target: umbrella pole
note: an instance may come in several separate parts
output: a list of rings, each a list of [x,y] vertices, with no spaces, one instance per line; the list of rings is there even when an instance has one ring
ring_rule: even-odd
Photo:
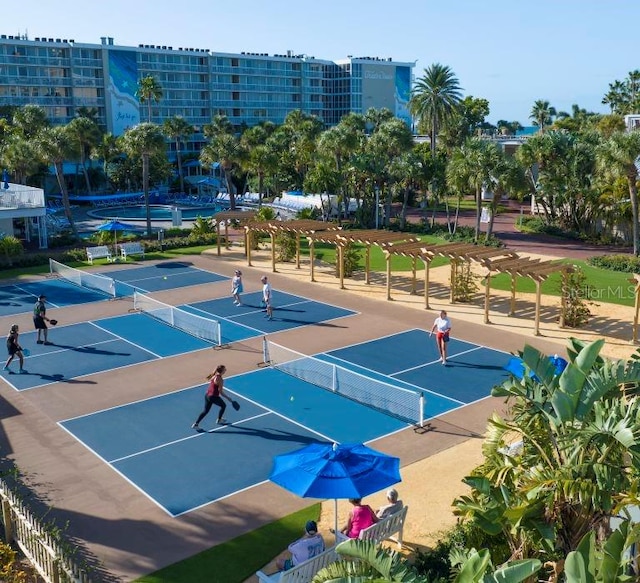
[[[338,534],[339,530],[338,525],[338,503],[337,499],[334,499],[334,526],[335,540],[335,544],[338,544]]]

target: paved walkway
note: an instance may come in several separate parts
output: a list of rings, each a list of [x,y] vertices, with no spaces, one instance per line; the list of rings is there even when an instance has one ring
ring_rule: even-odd
[[[513,206],[510,210],[497,215],[494,221],[494,234],[509,248],[521,254],[538,254],[552,257],[585,260],[590,257],[600,255],[623,253],[629,253],[633,250],[628,247],[590,244],[585,242],[542,234],[535,234],[523,233],[517,230],[516,225],[520,215],[519,207]],[[460,213],[458,224],[464,226],[475,226],[475,211],[465,211]],[[421,220],[422,216],[421,211],[414,209],[408,215],[408,220]],[[446,214],[439,211],[436,215],[436,222],[446,223]],[[486,231],[487,225],[483,223],[480,227]],[[522,208],[526,215],[526,206]]]

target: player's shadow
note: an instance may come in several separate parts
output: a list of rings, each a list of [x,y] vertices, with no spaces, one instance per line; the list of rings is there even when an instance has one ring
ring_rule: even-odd
[[[155,266],[158,269],[180,269],[186,267],[192,266],[194,263],[185,261],[183,262],[177,262],[161,263]]]
[[[505,377],[508,374],[505,370],[503,366],[493,365],[485,365],[475,362],[468,362],[457,360],[454,358],[450,357],[447,361],[447,367],[472,368],[476,370],[480,369],[483,370],[490,370],[501,371],[505,373]]]
[[[110,356],[131,356],[131,353],[124,353],[95,348],[94,346],[77,346],[65,345],[58,343],[52,344],[57,347],[84,354],[90,354]]]
[[[65,377],[64,374],[48,374],[33,372],[28,372],[22,376],[26,376],[39,377],[41,380],[53,382],[62,382],[68,384],[86,384],[93,385],[98,384],[94,381],[82,379],[70,378]]]
[[[252,435],[266,440],[277,441],[295,442],[303,446],[313,443],[321,443],[315,438],[278,429],[269,430],[265,428],[261,429],[251,428],[244,425],[230,425],[225,426],[223,430],[225,433],[247,435]],[[213,434],[217,433],[220,429],[208,431],[206,433]]]

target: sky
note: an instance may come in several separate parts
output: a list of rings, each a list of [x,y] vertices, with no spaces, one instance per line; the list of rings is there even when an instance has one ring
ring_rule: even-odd
[[[625,79],[629,72],[640,68],[640,0],[405,0],[397,3],[390,0],[236,0],[227,3],[214,0],[64,0],[29,0],[13,3],[0,24],[0,34],[74,39],[78,43],[100,43],[101,37],[112,37],[117,45],[151,44],[204,49],[225,53],[255,52],[273,54],[305,54],[319,59],[338,60],[351,56],[392,57],[394,61],[417,63],[413,71],[415,78],[424,76],[424,69],[437,62],[450,67],[459,81],[463,95],[487,99],[491,110],[487,120],[495,124],[500,119],[531,125],[530,114],[534,101],[544,99],[559,111],[570,111],[573,104],[598,113],[610,112],[601,102],[613,81]]]

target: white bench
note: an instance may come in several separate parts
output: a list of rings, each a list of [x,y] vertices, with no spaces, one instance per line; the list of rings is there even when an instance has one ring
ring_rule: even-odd
[[[320,554],[286,571],[282,571],[269,575],[257,570],[256,575],[261,583],[310,583],[318,571],[332,563],[337,561],[339,557],[335,550],[335,547],[331,547]]]
[[[402,509],[395,513],[390,515],[367,528],[361,531],[358,538],[361,540],[370,540],[379,543],[385,540],[391,539],[396,541],[400,549],[402,548],[403,530],[408,508],[405,504]],[[337,533],[337,539],[341,542],[350,539],[342,533]],[[392,536],[398,534],[397,538]]]
[[[113,261],[112,257],[111,252],[107,246],[97,246],[97,247],[86,248],[87,258],[89,263],[92,264],[94,259],[103,258],[107,258],[108,261]]]
[[[121,257],[126,261],[128,256],[133,255],[141,255],[144,259],[145,253],[143,245],[139,242],[131,242],[127,243],[123,243],[119,245]]]

